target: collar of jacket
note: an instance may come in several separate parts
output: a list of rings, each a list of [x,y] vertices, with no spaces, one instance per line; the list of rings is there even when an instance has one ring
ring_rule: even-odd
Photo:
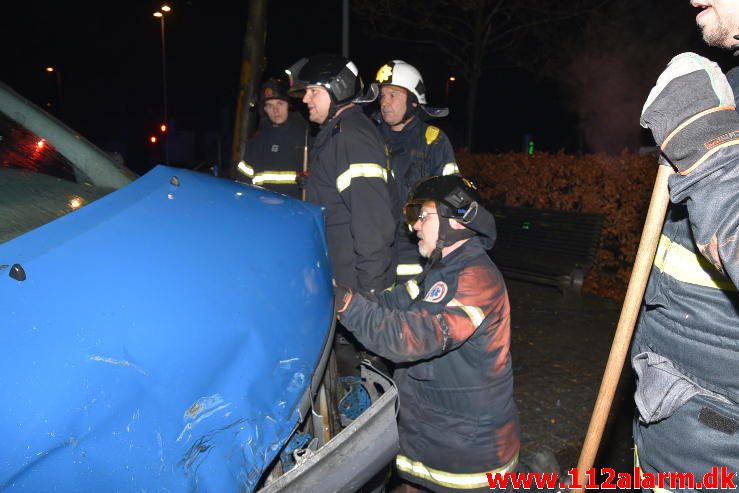
[[[421,120],[417,114],[405,125],[403,129],[399,131],[394,131],[382,118],[379,109],[373,116],[373,118],[377,123],[383,135],[387,137],[394,135],[398,136],[401,135],[407,135],[412,133],[421,127]]]
[[[480,255],[487,255],[487,254],[478,236],[474,236],[465,243],[455,250],[442,258],[432,269],[440,269],[445,267],[454,266],[466,263],[467,261]]]
[[[347,116],[357,112],[362,112],[361,108],[358,104],[354,104],[354,105],[347,108],[342,111],[337,115],[325,122],[319,126],[322,131],[325,128],[332,128],[336,126],[341,120]]]

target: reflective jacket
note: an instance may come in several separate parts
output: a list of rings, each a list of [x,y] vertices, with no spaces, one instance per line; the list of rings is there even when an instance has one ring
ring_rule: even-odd
[[[339,316],[341,322],[368,349],[396,363],[394,377],[400,393],[399,427],[400,453],[396,459],[396,465],[403,478],[436,491],[452,491],[480,488],[489,492],[486,472],[514,470],[517,464],[520,440],[517,408],[513,399],[513,378],[510,352],[510,316],[508,295],[502,276],[490,259],[478,238],[473,237],[428,270],[421,286],[412,281],[370,298],[354,294],[348,306]]]
[[[733,145],[719,149],[688,175],[676,174],[670,177],[670,204],[645,296],[632,348],[632,366],[638,378],[635,400],[639,414],[633,425],[641,468],[649,472],[673,471],[692,472],[699,478],[714,466],[726,465],[739,471],[739,292],[739,146]]]
[[[394,282],[394,232],[396,221],[392,208],[384,148],[380,134],[376,128],[357,106],[353,106],[346,109],[321,128],[312,146],[309,164],[310,175],[307,188],[307,200],[325,208],[327,239],[333,275],[337,283],[358,290],[383,290]]]
[[[290,112],[287,120],[282,124],[276,125],[265,116],[262,125],[257,133],[248,141],[245,153],[244,164],[241,169],[252,179],[252,183],[296,198],[301,198],[301,192],[297,183],[297,173],[302,172],[305,148],[308,143],[309,133],[309,126],[299,113]]]
[[[455,174],[460,174],[451,144],[446,134],[437,127],[428,124],[416,116],[399,132],[394,131],[382,119],[379,113],[374,116],[389,150],[390,161],[397,202],[396,206],[399,213],[399,221],[396,233],[396,248],[398,252],[398,263],[397,272],[400,283],[420,274],[424,260],[419,256],[416,236],[405,223],[401,212],[411,190],[416,183],[427,177]]]

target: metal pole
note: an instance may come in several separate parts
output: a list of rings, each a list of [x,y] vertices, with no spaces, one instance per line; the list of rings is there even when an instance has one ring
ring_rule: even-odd
[[[342,56],[349,58],[349,0],[342,0]]]
[[[246,30],[244,40],[242,58],[242,67],[237,104],[232,151],[232,162],[230,163],[228,176],[234,176],[236,172],[236,166],[244,158],[247,140],[253,134],[256,127],[257,111],[250,111],[250,103],[258,92],[258,85],[261,79],[264,63],[266,28],[267,0],[250,0],[249,5]]]
[[[168,144],[170,127],[168,119],[168,106],[167,87],[166,64],[166,54],[165,31],[165,27],[164,14],[160,17],[161,35],[162,61],[163,100],[164,118],[164,123],[167,128],[167,132],[164,136],[164,148],[165,152],[164,163],[168,164],[169,160],[168,153]]]

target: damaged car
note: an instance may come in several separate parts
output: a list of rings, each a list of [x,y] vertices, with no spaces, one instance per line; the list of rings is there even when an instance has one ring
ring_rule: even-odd
[[[358,386],[342,390],[330,368],[335,319],[322,209],[254,186],[160,164],[140,178],[68,127],[0,83],[0,361],[3,447],[0,453],[0,489],[34,491],[355,491],[393,459],[397,449],[396,408],[397,393],[390,380],[365,365]]]

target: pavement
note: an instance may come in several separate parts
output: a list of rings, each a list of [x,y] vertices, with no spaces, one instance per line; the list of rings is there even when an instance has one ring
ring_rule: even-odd
[[[511,303],[512,335],[511,350],[513,361],[516,400],[520,414],[522,437],[522,456],[545,447],[554,452],[563,470],[576,466],[598,392],[621,309],[621,302],[585,294],[580,297],[566,296],[554,288],[520,281],[506,280]],[[617,472],[627,472],[633,468],[631,425],[634,410],[633,397],[633,378],[627,362],[623,372],[596,461],[596,467],[612,467]]]

